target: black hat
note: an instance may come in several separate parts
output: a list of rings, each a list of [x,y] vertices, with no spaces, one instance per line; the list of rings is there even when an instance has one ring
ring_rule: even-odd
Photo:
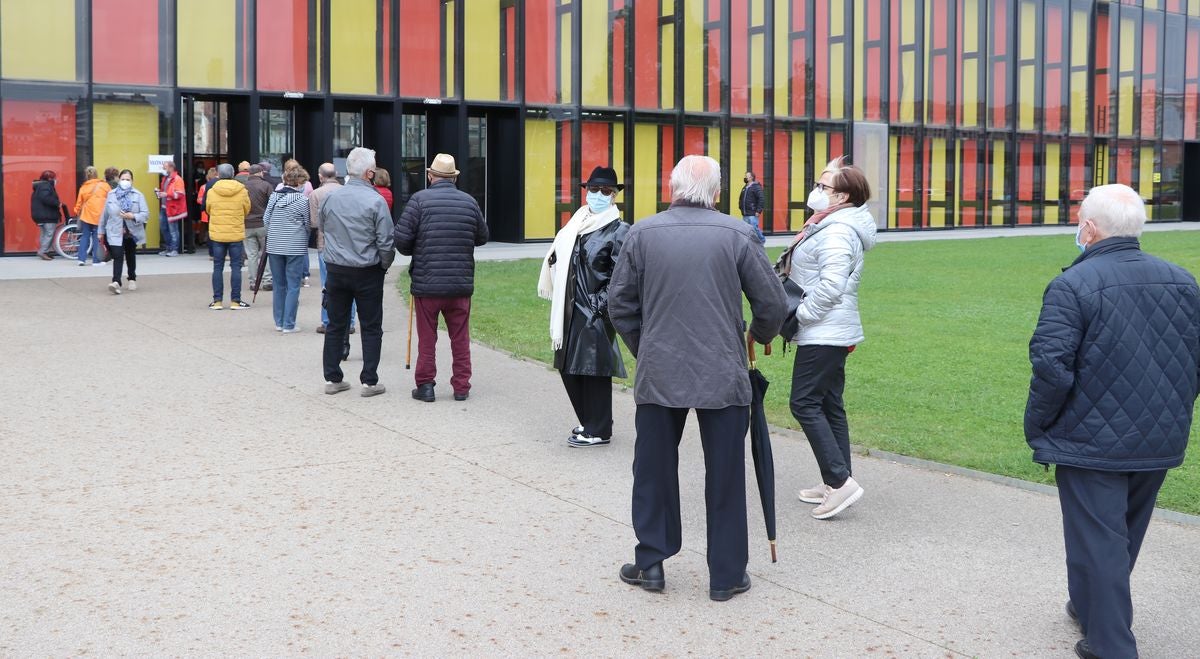
[[[591,186],[607,186],[614,187],[618,190],[623,190],[624,185],[619,183],[617,177],[615,170],[610,167],[597,166],[586,181],[580,184],[583,188]]]

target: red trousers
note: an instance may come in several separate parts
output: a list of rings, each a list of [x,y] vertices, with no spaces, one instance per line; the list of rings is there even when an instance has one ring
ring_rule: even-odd
[[[445,320],[453,355],[451,385],[455,394],[469,393],[472,372],[470,354],[469,320],[471,297],[442,298],[428,297],[413,297],[415,322],[418,340],[418,355],[415,373],[415,382],[418,386],[435,382],[437,369],[436,358],[437,327],[439,313]]]

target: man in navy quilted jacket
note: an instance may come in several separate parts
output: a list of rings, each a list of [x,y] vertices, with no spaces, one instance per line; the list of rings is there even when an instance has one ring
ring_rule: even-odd
[[[1032,380],[1023,424],[1036,463],[1055,466],[1063,519],[1069,596],[1066,612],[1078,623],[1083,637],[1074,648],[1080,657],[1126,658],[1138,656],[1132,625],[1130,578],[1166,471],[1183,463],[1196,396],[1200,353],[1200,290],[1194,277],[1184,269],[1141,251],[1138,239],[1146,219],[1143,201],[1133,189],[1120,184],[1094,187],[1080,206],[1076,244],[1083,253],[1047,286],[1038,323],[1030,343]]]

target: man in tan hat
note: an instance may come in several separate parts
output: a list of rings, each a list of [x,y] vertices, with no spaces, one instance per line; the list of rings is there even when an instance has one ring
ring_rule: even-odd
[[[427,171],[429,187],[412,195],[395,229],[395,246],[401,254],[413,256],[410,268],[412,297],[418,337],[418,351],[413,398],[427,402],[435,402],[436,369],[435,348],[439,313],[445,319],[453,356],[451,384],[455,401],[467,400],[470,389],[471,365],[470,356],[469,317],[474,275],[474,248],[488,242],[488,228],[475,198],[455,187],[459,172],[451,155],[438,153]]]

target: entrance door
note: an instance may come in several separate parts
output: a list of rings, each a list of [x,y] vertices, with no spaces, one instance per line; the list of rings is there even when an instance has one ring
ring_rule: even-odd
[[[488,111],[486,129],[486,196],[488,203],[486,215],[491,240],[501,242],[520,242],[524,240],[522,221],[522,181],[523,166],[519,159],[522,149],[519,138],[519,124],[517,111],[508,109],[494,109]]]
[[[197,192],[207,181],[207,172],[222,163],[234,163],[251,157],[251,144],[249,124],[249,104],[246,98],[193,94],[182,94],[180,107],[181,143],[177,151],[180,155],[180,172],[184,179],[189,201],[189,216],[182,233],[184,252],[193,253],[197,240],[197,230],[202,228],[199,222],[201,209],[197,201]]]
[[[1185,221],[1200,221],[1200,142],[1193,142],[1184,144],[1184,150],[1182,172],[1182,206],[1181,219]]]
[[[283,163],[293,158],[312,173],[319,164],[328,158],[329,128],[323,120],[323,110],[319,101],[308,100],[292,101],[288,99],[272,100],[269,104],[265,101],[259,111],[259,159],[271,162],[274,166],[272,174],[281,176]]]

